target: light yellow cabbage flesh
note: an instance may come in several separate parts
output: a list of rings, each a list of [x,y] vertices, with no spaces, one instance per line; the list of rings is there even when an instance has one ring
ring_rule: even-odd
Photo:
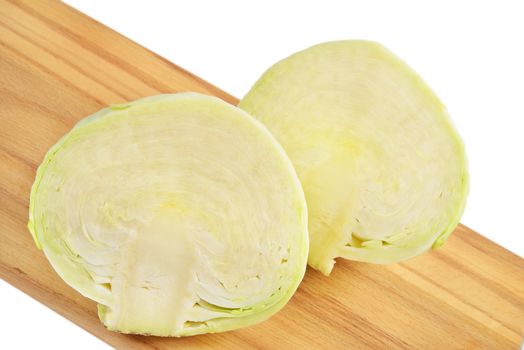
[[[99,303],[99,317],[109,329],[122,332],[170,336],[181,336],[230,330],[262,321],[281,309],[294,293],[304,274],[308,253],[307,214],[304,195],[291,163],[281,147],[262,125],[243,111],[216,98],[193,93],[154,96],[105,109],[81,121],[48,152],[37,172],[31,195],[29,228],[38,246],[42,248],[53,267],[67,283],[84,295]]]
[[[266,71],[241,101],[239,106],[263,122],[283,146],[293,163],[301,181],[307,200],[309,215],[310,249],[309,264],[326,274],[330,273],[337,257],[376,263],[393,263],[412,257],[443,243],[456,226],[464,209],[468,186],[467,164],[463,144],[449,117],[445,107],[421,78],[401,60],[378,43],[366,41],[341,41],[321,44],[297,53],[277,63]]]

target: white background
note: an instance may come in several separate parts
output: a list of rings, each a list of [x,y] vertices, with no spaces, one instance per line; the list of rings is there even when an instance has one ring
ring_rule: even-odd
[[[524,11],[519,6],[519,1],[433,1],[288,1],[108,1],[67,0],[69,4],[155,52],[238,97],[242,97],[263,71],[276,61],[294,52],[319,42],[350,38],[371,39],[383,43],[405,60],[424,77],[446,104],[466,145],[470,161],[471,187],[468,204],[462,222],[517,254],[524,256],[524,230],[521,224],[523,212],[524,184]],[[1,342],[17,344],[18,348],[68,348],[105,349],[106,345],[5,283],[1,281],[0,316]]]

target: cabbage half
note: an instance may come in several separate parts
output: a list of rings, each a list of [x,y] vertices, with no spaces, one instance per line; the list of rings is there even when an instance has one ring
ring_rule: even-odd
[[[148,97],[128,104],[107,108],[81,121],[49,151],[38,170],[31,194],[29,228],[38,246],[42,248],[53,267],[66,282],[81,293],[97,302],[100,319],[109,329],[122,332],[170,336],[182,336],[230,330],[262,321],[281,309],[296,290],[305,272],[308,248],[307,213],[304,195],[291,163],[281,147],[262,125],[243,111],[216,98],[192,93]]]
[[[342,41],[321,44],[297,53],[279,62],[265,72],[240,103],[239,106],[263,122],[283,146],[293,163],[301,181],[307,200],[309,215],[310,249],[309,264],[326,274],[330,273],[337,257],[375,263],[393,263],[412,257],[443,243],[456,226],[464,209],[468,186],[467,167],[464,146],[451,121],[444,106],[421,78],[402,61],[378,43],[363,41]]]

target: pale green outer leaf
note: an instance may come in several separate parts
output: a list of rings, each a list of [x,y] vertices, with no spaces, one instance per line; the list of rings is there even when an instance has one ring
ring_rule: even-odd
[[[87,297],[99,302],[99,317],[109,329],[127,333],[179,336],[225,331],[257,323],[269,317],[283,307],[294,293],[304,275],[308,253],[307,212],[304,195],[291,163],[281,147],[263,125],[243,111],[216,98],[193,93],[183,93],[151,97],[107,108],[81,121],[48,152],[38,170],[31,194],[29,228],[38,246],[43,249],[49,261],[65,282]]]
[[[324,43],[297,53],[277,63],[266,71],[241,101],[239,106],[263,122],[283,146],[293,163],[301,181],[308,202],[310,242],[309,264],[326,274],[330,273],[337,257],[376,263],[393,263],[412,257],[443,243],[456,226],[464,209],[468,188],[467,163],[463,144],[449,117],[445,107],[427,85],[410,67],[381,45],[374,42],[353,40]]]

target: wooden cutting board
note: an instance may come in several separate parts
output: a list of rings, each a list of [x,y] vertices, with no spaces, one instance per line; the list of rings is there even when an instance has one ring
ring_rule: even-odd
[[[27,229],[29,191],[37,168],[47,150],[80,119],[107,105],[154,94],[192,90],[218,96],[233,104],[237,102],[235,98],[69,7],[58,2],[38,1],[24,2],[0,0],[0,277],[113,346],[124,349],[319,349],[518,349],[523,341],[524,325],[524,260],[461,225],[442,248],[401,264],[378,266],[339,260],[330,278],[310,269],[291,302],[278,314],[262,324],[233,332],[178,339],[124,335],[107,331],[98,321],[94,302],[84,298],[64,283],[52,269],[41,251],[37,250]]]

